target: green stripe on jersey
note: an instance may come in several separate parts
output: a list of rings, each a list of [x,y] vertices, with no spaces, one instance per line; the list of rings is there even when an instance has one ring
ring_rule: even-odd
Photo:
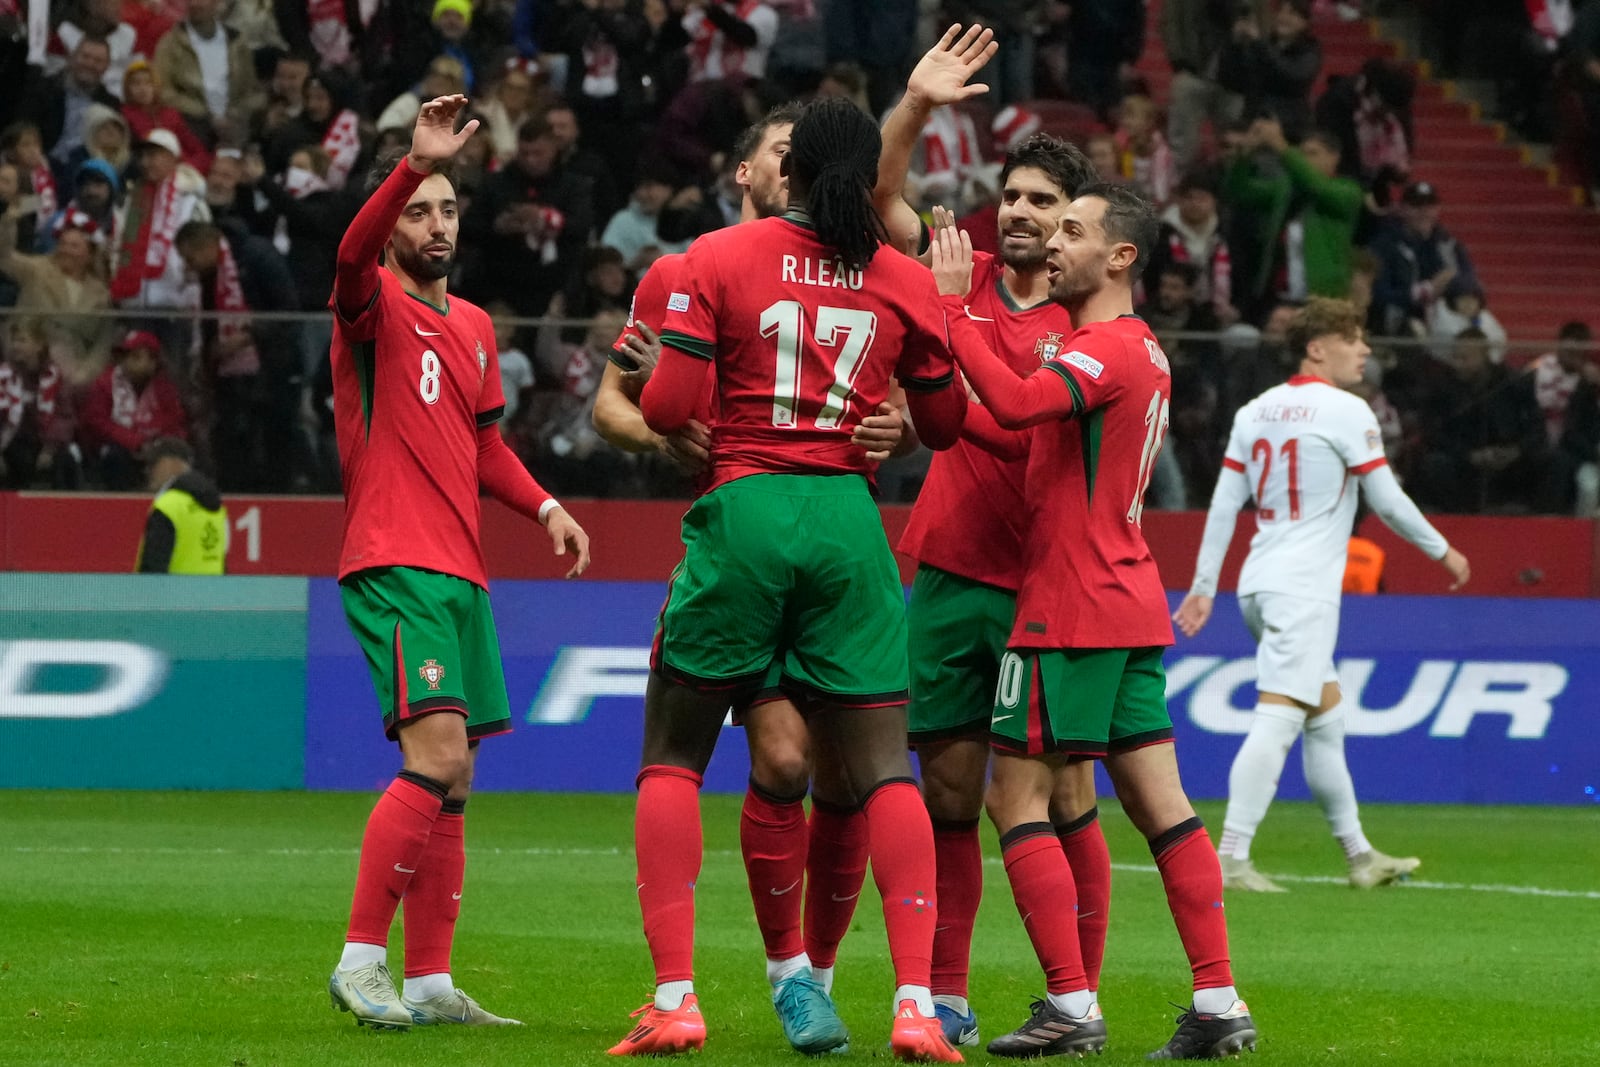
[[[715,358],[715,346],[713,342],[675,331],[668,330],[661,333],[662,346],[669,346],[692,357],[709,361]]]
[[[1084,461],[1086,488],[1086,503],[1091,504],[1096,481],[1101,444],[1105,409],[1101,407],[1078,421],[1082,439],[1082,449]]]
[[[1051,370],[1062,378],[1068,387],[1073,399],[1073,416],[1082,412],[1085,406],[1085,401],[1079,385],[1069,370],[1058,361],[1052,360],[1042,363],[1043,368]]]
[[[370,439],[370,429],[372,420],[376,365],[375,350],[375,341],[369,340],[352,345],[351,351],[355,361],[365,425],[366,436]]]

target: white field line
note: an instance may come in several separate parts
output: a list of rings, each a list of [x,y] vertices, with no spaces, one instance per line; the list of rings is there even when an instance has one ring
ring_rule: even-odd
[[[53,855],[204,856],[259,855],[299,857],[314,856],[353,856],[359,851],[353,848],[262,848],[256,849],[177,847],[53,846],[13,846],[0,850],[18,854]],[[1600,890],[1573,890],[1486,883],[1463,883],[1410,879],[1397,885],[1396,889],[1468,892],[1561,899],[1600,900]],[[631,849],[531,847],[527,848],[480,848],[468,849],[472,855],[620,858],[632,855]],[[1342,886],[1347,884],[1345,877],[1280,874],[1263,871],[1275,880],[1293,883]],[[1156,874],[1159,870],[1153,865],[1113,863],[1113,870],[1143,874]],[[706,856],[718,858],[739,858],[740,853],[733,850],[707,850]],[[999,865],[1000,860],[992,858],[985,861],[990,865]]]

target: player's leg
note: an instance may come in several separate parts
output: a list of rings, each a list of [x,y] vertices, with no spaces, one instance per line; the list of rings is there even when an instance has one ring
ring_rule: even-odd
[[[344,950],[328,986],[335,1007],[352,1012],[360,1023],[399,1028],[413,1024],[387,970],[387,942],[394,915],[417,869],[449,791],[470,776],[458,641],[453,623],[434,580],[443,576],[404,568],[386,568],[352,574],[340,587],[348,622],[367,659],[390,739],[403,740],[404,766],[376,803],[365,827]]]
[[[1016,907],[1046,977],[1046,998],[1035,1002],[1029,1018],[1017,1029],[988,1043],[990,1054],[1012,1057],[1081,1053],[1100,1050],[1107,1032],[1083,967],[1077,918],[1078,904],[1074,874],[1051,819],[1051,803],[1058,775],[1071,755],[1092,756],[1102,753],[1116,679],[1092,658],[1065,651],[1008,653],[1001,665],[992,723],[994,766],[984,801],[1000,838],[1003,861]]]
[[[1271,805],[1289,752],[1304,727],[1306,714],[1320,695],[1320,667],[1315,658],[1323,642],[1313,630],[1321,623],[1317,607],[1279,594],[1255,594],[1241,598],[1239,607],[1257,643],[1257,677],[1258,701],[1249,731],[1230,769],[1228,802],[1219,847],[1227,888],[1280,893],[1282,888],[1255,870],[1249,854],[1253,840]]]
[[[808,856],[808,827],[803,803],[810,777],[811,743],[805,720],[790,699],[767,692],[741,714],[751,753],[752,770],[740,820],[740,840],[754,909],[765,947],[773,1003],[787,1040],[801,1053],[817,1054],[847,1047],[849,1035],[823,985],[815,978],[802,934],[803,885]]]
[[[1050,804],[1050,818],[1067,859],[1077,890],[1078,905],[1077,922],[1081,955],[1090,993],[1097,994],[1104,955],[1111,895],[1111,863],[1098,812],[1093,760],[1081,759],[1064,763],[1056,773]]]
[[[497,635],[487,592],[473,583],[441,577],[441,584],[455,583],[452,600],[460,643],[460,658],[468,713],[465,723],[468,771],[451,786],[404,897],[405,968],[403,1002],[418,1024],[517,1025],[517,1021],[484,1010],[472,997],[456,987],[451,972],[451,951],[465,885],[465,816],[480,739],[510,731],[510,714]],[[413,747],[409,727],[401,732],[402,749]]]
[[[831,996],[838,948],[849,929],[864,883],[868,861],[868,840],[865,814],[846,777],[841,758],[831,748],[813,737],[813,744],[824,748],[813,760],[812,794],[803,927],[806,952],[812,963],[813,976]]]
[[[1148,841],[1161,876],[1171,912],[1193,972],[1193,1009],[1181,1015],[1176,1033],[1153,1058],[1199,1058],[1232,1053],[1255,1044],[1256,1030],[1232,982],[1220,860],[1182,787],[1165,700],[1165,680],[1160,647],[1130,650],[1112,718],[1106,768],[1127,815]]]

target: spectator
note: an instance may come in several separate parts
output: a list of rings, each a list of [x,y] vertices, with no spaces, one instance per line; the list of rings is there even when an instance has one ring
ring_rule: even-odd
[[[429,31],[418,35],[415,41],[402,40],[397,47],[394,59],[397,71],[402,73],[419,69],[428,56],[446,56],[460,64],[465,93],[475,93],[478,83],[478,72],[482,67],[476,47],[470,38],[475,11],[470,0],[434,0],[431,10]]]
[[[1376,352],[1366,361],[1363,380],[1348,388],[1367,402],[1377,420],[1385,454],[1390,464],[1398,470],[1410,469],[1411,463],[1404,451],[1405,443],[1404,421],[1400,411],[1389,399],[1383,390],[1385,360]]]
[[[28,489],[39,475],[50,474],[50,487],[59,490],[77,488],[78,470],[72,442],[72,424],[64,376],[49,355],[44,327],[36,318],[13,317],[6,322],[4,360],[0,364],[0,485],[10,489]]]
[[[860,3],[855,0],[820,0],[826,63],[853,62],[866,71],[868,100],[873,114],[881,115],[887,111],[903,86],[910,67],[916,38],[918,11],[916,0],[878,0],[872,3]]]
[[[144,59],[134,59],[125,72],[124,85],[127,96],[121,110],[135,143],[146,141],[155,129],[165,129],[174,133],[180,146],[180,159],[202,175],[210,171],[212,154],[195,134],[178,110],[160,101],[156,72]]]
[[[108,48],[108,62],[100,82],[110,95],[120,99],[123,95],[122,84],[126,67],[137,53],[137,30],[123,19],[123,0],[88,0],[79,19],[65,18],[56,26],[56,34],[70,57],[84,39],[103,38]]]
[[[298,115],[303,107],[305,82],[309,79],[312,68],[310,59],[303,54],[289,53],[277,57],[268,83],[265,104],[251,119],[251,140],[264,144],[289,121]]]
[[[1562,325],[1555,351],[1539,357],[1528,370],[1535,398],[1544,419],[1546,440],[1552,452],[1548,472],[1547,503],[1551,512],[1576,513],[1587,518],[1594,513],[1600,489],[1600,370],[1594,359],[1592,331],[1585,322],[1573,321]]]
[[[1232,302],[1232,263],[1230,251],[1221,227],[1215,178],[1208,171],[1195,171],[1185,176],[1176,188],[1176,201],[1163,214],[1159,235],[1146,271],[1146,278],[1158,278],[1166,263],[1191,264],[1198,268],[1194,288],[1195,300],[1212,305],[1220,328],[1230,326],[1240,320],[1240,313]]]
[[[482,251],[476,288],[482,302],[497,299],[505,300],[522,316],[540,316],[554,294],[577,265],[592,228],[594,216],[589,182],[573,173],[556,170],[558,143],[547,122],[534,118],[519,131],[518,152],[514,162],[489,178],[478,205],[463,219],[464,238]]]
[[[1423,337],[1432,307],[1454,280],[1460,278],[1463,285],[1479,286],[1467,249],[1440,225],[1439,195],[1428,182],[1415,182],[1406,187],[1397,212],[1380,233],[1372,248],[1381,268],[1374,289],[1374,299],[1386,334],[1410,333]]]
[[[450,56],[439,55],[430,62],[420,83],[396,96],[381,113],[376,124],[378,130],[401,129],[409,130],[414,124],[423,102],[441,96],[460,94],[466,92],[465,72],[460,61]]]
[[[224,148],[217,152],[210,171],[205,178],[205,200],[213,222],[235,225],[260,236],[272,235],[276,218],[265,199],[257,196],[257,189],[246,179],[247,165],[243,153],[236,149]]]
[[[193,468],[194,455],[189,443],[177,438],[159,438],[150,442],[145,451],[147,491],[155,494],[136,555],[135,572],[142,573],[217,575],[224,573],[229,539],[228,515],[215,483]]]
[[[619,252],[629,270],[639,273],[659,254],[685,252],[688,242],[664,242],[658,233],[657,224],[660,211],[674,194],[674,185],[662,167],[647,167],[642,171],[629,204],[610,218],[601,236],[601,244]]]
[[[1351,279],[1348,297],[1369,335],[1378,336],[1383,335],[1382,324],[1377,319],[1373,297],[1374,286],[1379,268],[1377,259],[1368,248],[1358,248],[1353,251]]]
[[[589,320],[606,311],[630,311],[632,287],[620,253],[610,247],[598,246],[584,250],[581,270],[576,272],[563,290],[552,298],[546,314],[553,319]],[[547,324],[539,329],[535,353],[538,366],[547,376],[560,377],[567,358],[556,341],[569,345],[582,345],[587,327],[583,325],[558,327]]]
[[[592,199],[597,217],[608,217],[625,204],[625,195],[618,187],[613,175],[613,170],[604,157],[583,145],[581,127],[576,113],[570,105],[558,100],[550,105],[544,116],[558,149],[555,164],[558,171],[585,179],[590,183]]]
[[[1171,85],[1167,131],[1177,168],[1186,172],[1200,155],[1202,126],[1208,119],[1214,131],[1220,131],[1226,124],[1238,121],[1244,114],[1244,97],[1223,87],[1216,78],[1222,52],[1233,31],[1235,7],[1212,0],[1165,0],[1161,12],[1161,33],[1165,50],[1174,73]]]
[[[1256,307],[1269,295],[1297,301],[1312,295],[1343,297],[1350,291],[1352,239],[1362,206],[1362,192],[1357,182],[1336,176],[1339,160],[1337,140],[1325,133],[1313,130],[1296,149],[1287,143],[1282,125],[1271,118],[1255,122],[1250,142],[1255,151],[1237,156],[1227,174],[1227,195],[1233,209],[1255,220],[1254,277],[1244,281],[1244,292],[1235,291],[1235,302],[1242,307]]]
[[[44,152],[38,129],[30,123],[20,122],[7,127],[0,135],[0,163],[10,164],[14,169],[16,188],[7,190],[6,203],[18,205],[19,248],[35,247],[38,232],[59,209],[60,203],[55,177]]]
[[[502,302],[496,302],[485,309],[494,324],[496,347],[506,408],[499,422],[503,434],[510,427],[528,399],[537,382],[531,358],[517,344],[517,330],[511,323],[514,314],[510,306]]]
[[[682,19],[682,25],[689,38],[689,81],[715,80],[739,77],[762,78],[765,73],[767,55],[777,35],[779,20],[776,9],[760,0],[690,0]]]
[[[680,188],[663,208],[658,217],[658,233],[665,242],[688,243],[701,234],[739,222],[743,200],[743,190],[738,180],[741,163],[741,148],[737,145],[727,155],[714,183],[704,188],[692,185]]]
[[[1126,179],[1123,174],[1121,157],[1115,136],[1108,132],[1098,132],[1091,135],[1086,143],[1085,150],[1096,172],[1097,180],[1112,184],[1126,184]]]
[[[1126,96],[1117,108],[1118,124],[1114,134],[1119,154],[1119,168],[1122,178],[1136,188],[1160,208],[1170,201],[1176,180],[1174,159],[1160,128],[1160,115],[1152,100],[1141,92]]]
[[[823,73],[817,85],[815,96],[819,98],[836,96],[847,99],[866,114],[872,115],[866,90],[867,80],[865,71],[856,63],[842,62],[830,65]]]
[[[1068,90],[1071,97],[1090,106],[1103,118],[1109,117],[1122,96],[1124,85],[1134,79],[1134,66],[1143,52],[1146,21],[1146,0],[1073,0],[1066,27],[1068,55]]]
[[[91,382],[104,365],[109,340],[105,333],[108,320],[82,314],[108,309],[110,302],[106,285],[96,270],[98,228],[85,216],[68,216],[50,255],[23,254],[16,247],[19,205],[13,203],[0,217],[0,272],[19,284],[18,309],[43,316],[52,350],[72,390]]]
[[[163,102],[179,111],[201,139],[211,146],[230,135],[241,136],[248,130],[248,118],[265,102],[255,71],[255,60],[246,42],[237,32],[222,25],[218,18],[220,0],[188,0],[187,19],[168,32],[156,47],[153,61]]]
[[[161,38],[182,20],[183,6],[175,0],[124,0],[120,12],[122,19],[135,29],[136,37],[133,52],[135,56],[152,57]]]
[[[1456,337],[1469,328],[1479,329],[1487,338],[1490,361],[1496,364],[1503,362],[1507,344],[1507,332],[1494,315],[1485,305],[1485,293],[1475,280],[1458,278],[1445,287],[1444,298],[1432,306],[1429,325],[1433,340],[1432,351],[1439,359],[1448,359]]]
[[[115,491],[131,490],[140,484],[141,466],[138,457],[146,444],[160,436],[188,438],[187,420],[177,390],[163,368],[160,340],[147,331],[129,331],[115,344],[113,363],[95,380],[84,403],[79,430],[87,462],[93,466],[106,488]]]
[[[506,61],[505,68],[486,101],[477,105],[479,115],[492,137],[494,160],[502,166],[513,158],[516,151],[517,131],[521,125],[535,114],[535,92],[539,66],[536,61],[513,57]]]
[[[613,343],[626,324],[626,313],[614,310],[600,313],[578,344],[561,343],[556,351],[560,365],[553,368],[561,385],[552,410],[540,427],[540,477],[552,492],[577,493],[599,497],[617,496],[638,488],[630,483],[637,468],[638,456],[607,447],[593,426],[592,411],[597,388]]]
[[[664,4],[606,4],[570,5],[554,34],[552,49],[562,52],[572,68],[583,73],[568,79],[565,91],[583,126],[611,134],[593,146],[603,153],[619,175],[622,189],[632,176],[633,153],[641,122],[666,102],[687,76],[688,57],[684,50],[689,40],[679,19],[669,18]],[[671,58],[671,73],[664,70],[662,48],[677,50]]]
[[[969,112],[950,105],[934,107],[923,130],[907,179],[908,198],[927,207],[940,203],[956,209],[960,192],[984,164],[982,146],[974,120]],[[908,196],[911,188],[916,190],[915,198]]]
[[[34,246],[41,252],[51,252],[54,248],[61,228],[66,227],[69,216],[82,215],[92,226],[92,231],[86,226],[77,227],[89,231],[96,244],[96,259],[103,255],[105,242],[113,232],[115,223],[114,209],[121,182],[117,169],[104,159],[90,158],[79,164],[75,178],[73,196],[38,236]]]
[[[89,106],[84,115],[84,134],[82,144],[68,156],[65,174],[75,177],[82,163],[90,159],[99,159],[107,162],[119,173],[127,169],[132,159],[132,140],[128,123],[118,109],[95,103]]]
[[[222,21],[227,28],[236,33],[254,58],[257,77],[265,77],[270,72],[277,57],[287,51],[288,46],[278,25],[275,0],[223,0]]]
[[[1529,375],[1515,377],[1489,360],[1487,339],[1476,329],[1467,329],[1456,339],[1451,356],[1452,375],[1428,392],[1422,411],[1423,453],[1410,485],[1419,504],[1451,513],[1553,511],[1548,471],[1552,453]]]
[[[1402,183],[1411,170],[1410,146],[1413,140],[1411,103],[1415,90],[1414,78],[1395,62],[1376,57],[1368,59],[1356,75],[1333,78],[1315,106],[1316,126],[1333,134],[1340,143],[1340,174],[1359,180],[1367,189],[1396,175]]]
[[[324,72],[308,77],[303,88],[303,105],[299,115],[287,121],[275,135],[264,157],[268,168],[274,173],[282,173],[292,152],[306,145],[317,144],[328,155],[329,167],[325,179],[332,190],[342,189],[352,173],[361,170],[365,155],[362,122],[354,107],[356,92],[349,80],[336,72]]]
[[[204,181],[190,169],[179,167],[179,140],[171,130],[153,129],[140,146],[137,162],[139,177],[131,183],[119,217],[112,254],[111,297],[123,307],[171,308],[199,306],[199,294],[185,274],[185,266],[171,243],[179,228],[187,222],[211,219],[204,197]]]
[[[984,79],[991,85],[990,96],[997,110],[1035,99],[1034,75],[1035,63],[1035,25],[1040,9],[1045,6],[1040,0],[944,0],[939,26],[955,23],[966,25],[978,24],[990,28],[999,47]]]
[[[1236,19],[1231,39],[1220,57],[1218,79],[1224,87],[1245,97],[1245,114],[1253,118],[1272,117],[1282,125],[1291,141],[1298,141],[1310,129],[1311,111],[1310,92],[1322,67],[1321,46],[1310,30],[1310,0],[1279,0],[1271,18],[1271,31],[1263,35],[1262,24],[1253,14]]]
[[[1573,75],[1580,98],[1587,134],[1584,144],[1586,179],[1590,187],[1592,204],[1600,207],[1600,3],[1590,2],[1580,9],[1570,36],[1570,50]]]
[[[73,153],[84,144],[85,127],[84,118],[91,104],[99,103],[116,110],[120,102],[101,83],[110,62],[110,50],[104,38],[83,36],[73,50],[65,69],[56,75],[38,80],[28,92],[19,113],[35,126],[47,156],[62,178],[70,174],[69,163]],[[54,210],[41,213],[46,219]]]
[[[296,327],[290,322],[253,319],[249,313],[294,311],[299,307],[295,286],[286,263],[269,242],[238,229],[224,229],[209,222],[189,222],[178,231],[173,243],[190,271],[199,279],[203,309],[227,314],[202,323],[202,363],[212,384],[215,418],[211,436],[219,479],[224,490],[289,491],[296,476],[309,477],[309,468],[296,425],[303,379]]]

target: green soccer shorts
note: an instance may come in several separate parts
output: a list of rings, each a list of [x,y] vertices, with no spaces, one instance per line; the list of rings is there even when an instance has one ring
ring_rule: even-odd
[[[487,590],[465,579],[437,572],[408,567],[381,567],[355,572],[341,581],[341,598],[349,625],[364,653],[383,714],[386,736],[395,741],[401,723],[435,712],[450,711],[465,716],[469,740],[510,731],[510,712],[498,642]]]
[[[904,594],[879,512],[862,476],[752,475],[721,485],[695,502],[683,519],[684,558],[674,571],[652,649],[652,668],[669,680],[701,691],[726,693],[731,706],[748,704],[776,659],[782,666],[781,690],[803,705],[814,700],[857,708],[905,704],[908,688]]]
[[[909,735],[912,745],[969,736],[982,737],[989,731],[1000,665],[1014,621],[1016,598],[1013,592],[971,580],[937,568],[921,564],[914,577],[908,610],[910,701],[908,708]]]
[[[1061,754],[1090,758],[1172,740],[1173,730],[1167,708],[1161,646],[1131,649],[1020,649],[1008,651],[1002,663],[991,723],[990,745],[997,751],[1017,755]]]

